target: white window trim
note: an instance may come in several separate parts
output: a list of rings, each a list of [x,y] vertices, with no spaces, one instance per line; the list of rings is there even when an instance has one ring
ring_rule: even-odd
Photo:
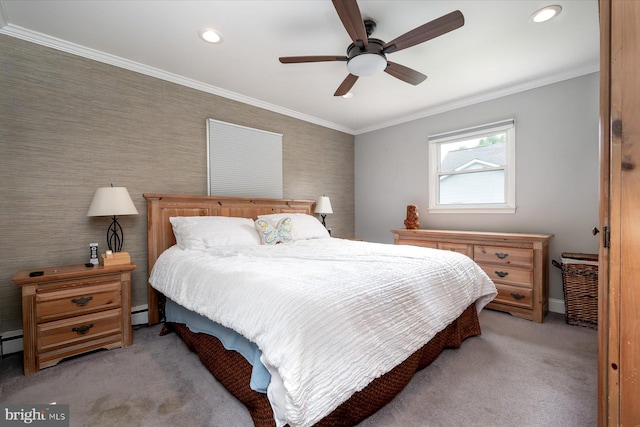
[[[504,214],[513,214],[516,210],[515,178],[516,174],[515,167],[515,118],[435,135],[428,136],[429,152],[429,205],[428,212],[436,214],[466,213],[471,214],[487,213]],[[438,176],[440,163],[439,154],[439,144],[460,141],[490,135],[505,129],[507,136],[505,176],[505,194],[506,202],[502,204],[453,204],[437,205],[439,187],[438,182]]]

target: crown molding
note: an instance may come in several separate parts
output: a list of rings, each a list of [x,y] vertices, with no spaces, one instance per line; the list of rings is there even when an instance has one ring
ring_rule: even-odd
[[[0,33],[34,43],[132,71],[174,83],[207,93],[222,97],[332,129],[352,135],[358,135],[424,118],[449,111],[548,85],[600,71],[598,63],[525,82],[521,84],[495,90],[432,107],[397,119],[379,123],[374,126],[357,129],[351,128],[269,103],[178,75],[69,42],[7,23],[8,19],[4,5],[4,1],[0,0]]]
[[[167,81],[201,91],[281,114],[349,134],[353,134],[354,130],[339,124],[324,120],[246,96],[211,85],[207,84],[156,68],[148,66],[113,55],[72,43],[18,26],[5,23],[0,29],[0,33],[79,56],[132,71]],[[2,0],[0,0],[0,25],[2,22]]]
[[[521,84],[486,92],[475,96],[465,98],[423,110],[411,115],[408,115],[398,119],[381,123],[375,126],[359,129],[354,132],[354,136],[385,128],[432,116],[453,110],[488,101],[556,83],[589,74],[599,72],[599,63],[594,63],[583,67],[528,81]]]

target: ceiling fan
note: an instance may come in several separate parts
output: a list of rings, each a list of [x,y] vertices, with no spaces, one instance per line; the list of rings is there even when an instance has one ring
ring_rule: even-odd
[[[346,30],[353,42],[347,49],[347,56],[307,56],[279,57],[280,62],[285,64],[294,63],[333,61],[346,61],[349,74],[335,92],[333,96],[341,96],[348,93],[360,76],[369,76],[384,70],[388,74],[412,85],[418,85],[426,79],[426,75],[407,67],[387,60],[386,54],[396,52],[424,42],[456,29],[464,25],[464,16],[459,10],[455,11],[420,26],[386,43],[381,40],[369,37],[375,29],[376,23],[372,20],[363,20],[356,0],[331,0]]]

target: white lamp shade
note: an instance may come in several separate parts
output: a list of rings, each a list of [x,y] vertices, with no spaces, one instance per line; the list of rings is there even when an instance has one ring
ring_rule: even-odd
[[[138,212],[126,188],[124,187],[103,187],[97,189],[95,193],[87,215],[88,216],[106,216],[129,215],[136,215]]]
[[[324,214],[331,214],[333,213],[331,203],[329,197],[325,196],[321,196],[317,201],[315,209],[315,213]]]

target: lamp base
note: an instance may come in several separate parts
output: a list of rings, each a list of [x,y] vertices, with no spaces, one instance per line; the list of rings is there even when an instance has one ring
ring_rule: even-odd
[[[100,260],[100,264],[104,266],[108,266],[126,264],[131,264],[130,254],[126,252],[115,252],[110,254],[105,253],[101,254]]]
[[[123,234],[122,228],[117,220],[117,216],[114,215],[112,218],[112,222],[109,227],[107,233],[107,241],[108,247],[111,251],[116,252],[120,252],[122,248],[124,239]]]

